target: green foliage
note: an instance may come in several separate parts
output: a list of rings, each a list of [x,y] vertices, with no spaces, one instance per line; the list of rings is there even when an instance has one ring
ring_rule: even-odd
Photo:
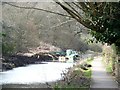
[[[89,69],[87,70],[82,71],[84,72],[84,76],[88,78],[91,78],[92,72],[91,68],[87,68]],[[91,64],[93,60],[92,56],[90,59],[89,57],[86,61],[87,64],[90,65],[91,65]]]
[[[105,66],[107,72],[109,73],[113,73],[114,75],[115,68],[115,66],[116,68],[115,63],[117,59],[116,54],[116,50],[115,52],[116,48],[115,50],[115,45],[111,45],[113,46],[108,46],[110,47],[106,46],[106,48],[104,45],[103,52],[103,62]]]
[[[88,78],[91,78],[92,72],[92,70],[90,69],[86,70],[88,71],[84,71],[84,76]]]
[[[106,70],[108,73],[112,73],[113,72],[112,69],[112,65],[110,64],[106,66]]]
[[[6,37],[6,34],[1,32],[0,33],[0,37],[3,37],[1,36]]]
[[[113,68],[112,61],[114,60],[109,61],[109,63],[106,63],[105,59],[107,58],[105,58],[104,57],[103,62],[105,66],[105,68],[107,73],[113,73]]]
[[[74,70],[70,73],[68,75],[72,76],[70,77],[68,76],[66,77],[68,77],[71,78],[71,79],[69,84],[65,83],[67,82],[62,82],[62,84],[58,83],[52,88],[55,90],[89,90],[90,85],[90,81],[92,73],[92,72],[91,68],[86,69],[88,70],[83,70],[81,67],[81,65],[77,65],[73,67],[75,68],[71,69]],[[88,58],[85,63],[90,64],[91,64],[91,63],[93,60],[93,58]],[[72,78],[71,77],[74,76],[75,74],[75,76],[76,77]],[[84,63],[81,64],[84,65]]]
[[[54,87],[53,85],[53,90],[89,90],[90,88],[90,81],[92,73],[92,72],[91,68],[88,68],[88,70],[85,70],[81,69],[81,64],[75,66],[69,71],[71,71],[69,74],[68,73],[66,77],[69,77],[67,78],[71,80],[67,80],[71,82],[70,83],[64,82],[65,81],[59,82],[58,81]],[[93,58],[88,58],[85,62],[85,63],[90,64],[91,64],[91,63],[93,60]],[[84,64],[83,62],[82,65]]]
[[[55,2],[58,4],[65,10],[75,19],[80,23],[86,27],[91,30],[90,33],[93,37],[95,39],[92,39],[97,41],[95,42],[99,42],[111,44],[115,44],[116,46],[120,46],[120,16],[119,18],[120,14],[120,2],[74,2],[75,4],[75,6],[70,4],[72,3],[66,3],[67,5],[66,5],[59,2]],[[84,11],[81,13],[78,11],[80,10]],[[93,42],[91,39],[89,42]],[[77,6],[79,8],[76,9],[76,6]],[[71,7],[67,7],[67,6],[68,5]]]
[[[5,55],[13,54],[14,53],[15,45],[11,43],[12,44],[8,43],[2,43],[2,54]]]
[[[115,43],[117,47],[118,46],[120,45],[119,39],[120,41],[120,17],[119,19],[120,13],[120,2],[118,3],[107,3],[105,8],[104,13],[99,16],[93,17],[92,21],[93,20],[94,21],[99,20],[101,23],[100,22],[101,26],[100,25],[101,29],[103,26],[104,31],[102,33],[94,31],[91,31],[90,33],[94,38],[95,40],[99,42],[111,44]]]
[[[53,90],[89,90],[89,88],[87,87],[83,87],[77,88],[73,86],[65,86],[67,87],[63,87],[59,88],[61,87],[53,88]]]
[[[91,64],[94,58],[92,57],[90,58],[88,58],[86,63],[89,64]]]

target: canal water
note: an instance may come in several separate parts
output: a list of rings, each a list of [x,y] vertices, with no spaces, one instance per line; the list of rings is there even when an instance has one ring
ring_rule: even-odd
[[[0,72],[0,84],[26,84],[41,83],[52,82],[62,79],[62,76],[61,75],[63,71],[66,71],[66,73],[68,69],[67,68],[73,67],[73,63],[68,63],[52,62],[43,62],[43,64],[33,64],[23,67],[14,68],[14,69],[8,71]]]

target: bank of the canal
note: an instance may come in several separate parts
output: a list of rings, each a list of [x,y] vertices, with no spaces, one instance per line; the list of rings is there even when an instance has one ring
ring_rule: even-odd
[[[30,64],[23,66],[14,68],[11,70],[4,71],[0,73],[0,75],[2,78],[1,77],[0,82],[4,89],[5,88],[47,88],[48,86],[53,87],[55,86],[56,82],[61,80],[62,77],[63,79],[63,72],[67,72],[68,70],[67,68],[73,67],[73,63],[68,63],[52,62],[40,62],[40,64]],[[89,55],[83,55],[81,59],[79,60],[86,59],[91,56],[91,54]],[[82,77],[78,78],[82,80],[86,78]]]
[[[51,62],[41,62],[44,64],[35,64],[29,65],[25,67],[20,67],[12,69],[12,70],[1,72],[0,75],[2,78],[0,80],[1,84],[29,84],[40,83],[53,82],[57,80],[60,80],[61,78],[61,73],[69,68],[73,66],[73,63],[67,63]]]

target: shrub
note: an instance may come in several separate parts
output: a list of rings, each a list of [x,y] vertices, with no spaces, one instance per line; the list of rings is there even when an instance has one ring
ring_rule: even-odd
[[[9,55],[14,53],[15,45],[11,43],[11,44],[6,43],[2,43],[2,54],[5,55]]]

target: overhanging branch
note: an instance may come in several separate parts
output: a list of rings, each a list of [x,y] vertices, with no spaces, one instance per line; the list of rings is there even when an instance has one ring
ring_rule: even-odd
[[[64,16],[72,18],[71,16],[63,14],[56,12],[51,11],[43,9],[33,7],[29,7],[19,6],[6,2],[2,2],[5,4],[18,8],[31,9],[38,10],[50,13],[56,14],[62,16]]]
[[[43,9],[39,8],[31,7],[20,6],[12,4],[7,2],[2,2],[5,4],[13,6],[17,8],[31,9],[43,11],[50,13],[57,14],[58,15],[67,17],[75,19],[80,23],[86,27],[94,31],[100,32],[100,33],[104,31],[102,31],[97,28],[96,27],[88,18],[87,20],[82,17],[78,12],[74,10],[74,6],[73,8],[68,2],[67,5],[71,8],[66,7],[66,5],[64,5],[60,2],[58,2],[55,0],[54,0],[57,4],[61,6],[69,15],[67,15],[60,13],[56,12]],[[88,8],[86,4],[82,2],[79,2],[80,7],[81,5],[80,10],[82,7],[83,12],[85,9],[87,11]],[[91,2],[90,4],[92,5]],[[90,6],[89,8],[91,8]]]
[[[59,2],[55,2],[59,5],[69,14],[80,23],[85,26],[85,27],[90,29],[94,31],[97,31],[97,28],[96,28],[90,20],[84,20],[80,14],[79,15],[74,12],[61,3]],[[100,31],[98,31],[98,32],[102,32]]]

